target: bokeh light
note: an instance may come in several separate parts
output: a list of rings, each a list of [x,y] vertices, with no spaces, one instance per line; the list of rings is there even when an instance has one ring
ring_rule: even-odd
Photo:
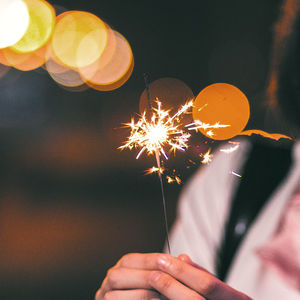
[[[23,71],[28,71],[36,69],[43,66],[45,64],[46,60],[46,54],[47,48],[48,47],[44,46],[30,53],[31,54],[29,58],[22,62],[24,63],[20,64],[19,64],[13,67]]]
[[[62,14],[57,17],[57,21],[52,38],[52,46],[54,54],[61,63],[71,68],[84,67],[93,63],[100,57],[104,50],[107,43],[107,29],[105,23],[96,16],[90,13],[81,11],[70,11]]]
[[[115,89],[121,86],[128,79],[132,72],[134,64],[133,54],[130,46],[128,42],[120,33],[114,31],[110,32],[115,36],[110,39],[110,46],[108,43],[108,53],[103,52],[104,57],[99,59],[98,62],[87,68],[81,68],[80,72],[85,79],[88,85],[95,89],[102,91],[107,91]]]
[[[27,5],[29,13],[30,18],[29,25],[23,37],[16,43],[10,47],[15,51],[25,53],[31,52],[36,50],[40,48],[45,45],[50,38],[52,34],[55,22],[55,11],[53,7],[47,2],[43,0],[24,0]]]
[[[191,89],[182,81],[178,79],[174,78],[167,77],[165,78],[161,78],[150,83],[149,88],[151,103],[152,107],[156,107],[156,97],[163,103],[164,110],[176,109],[188,101],[193,99],[194,95]],[[149,106],[146,88],[140,96],[139,110],[141,114],[145,112],[149,117]],[[186,114],[182,116],[182,121],[186,124],[191,123],[192,119],[191,114]]]
[[[29,71],[41,67],[46,70],[55,82],[71,91],[80,91],[90,88],[101,91],[110,91],[120,87],[128,80],[132,73],[134,66],[134,60],[131,48],[127,40],[119,33],[113,30],[104,22],[94,14],[82,11],[65,11],[61,8],[57,9],[61,14],[56,17],[54,7],[44,0],[12,0],[3,0],[0,5],[3,11],[10,12],[12,4],[21,2],[26,9],[28,22],[28,26],[23,26],[24,31],[22,36],[11,46],[5,41],[0,41],[4,47],[0,49],[0,64],[23,71]],[[12,26],[17,24],[13,23],[6,26]],[[15,20],[15,15],[10,17]]]
[[[207,87],[200,92],[194,101],[193,114],[194,121],[200,121],[204,123],[213,124],[219,123],[225,125],[230,125],[227,127],[215,128],[213,131],[213,136],[210,135],[206,129],[200,129],[201,132],[208,137],[217,140],[224,140],[229,139],[237,135],[245,128],[250,116],[250,109],[247,97],[236,87],[230,84],[224,83],[216,83]]]
[[[97,71],[99,71],[107,65],[113,58],[113,56],[116,51],[116,44],[117,42],[115,33],[106,23],[107,31],[108,35],[107,44],[102,54],[94,63],[89,65],[85,67],[80,68],[80,72],[82,75],[86,80],[90,80],[92,82],[95,75]]]
[[[29,22],[29,16],[28,9],[26,5],[23,1],[19,0],[1,0],[0,3],[0,48],[5,48],[14,44],[20,40],[23,36],[28,28]]]
[[[49,73],[53,80],[61,85],[68,87],[77,87],[82,85],[85,83],[83,79],[82,79],[80,75],[76,70],[69,69],[65,68],[67,69],[63,72],[57,73],[53,73],[49,72]]]
[[[87,81],[86,84],[90,87],[96,90],[101,91],[111,91],[116,89],[120,87],[127,82],[127,81],[130,77],[133,71],[134,67],[134,61],[133,56],[129,67],[125,74],[117,80],[111,83],[105,84],[99,85],[101,84],[94,84],[91,82]]]
[[[48,46],[46,56],[47,56],[47,60],[44,67],[48,72],[52,79],[61,86],[65,88],[70,91],[80,91],[84,90],[88,88],[84,80],[75,68],[70,68],[60,63],[53,53],[51,42]]]
[[[7,65],[15,67],[17,69],[24,71],[29,71],[37,68],[42,66],[45,62],[45,51],[46,51],[44,47],[41,48],[35,51],[27,53],[21,53],[13,51],[11,48],[5,48],[1,50],[1,54],[2,58],[0,58],[0,62],[6,62]]]

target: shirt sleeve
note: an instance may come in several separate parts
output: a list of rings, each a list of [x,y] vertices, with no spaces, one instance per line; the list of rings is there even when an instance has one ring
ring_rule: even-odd
[[[222,239],[223,230],[230,205],[232,195],[240,179],[237,175],[244,160],[245,154],[250,148],[248,143],[241,142],[238,150],[229,154],[219,151],[223,148],[228,148],[228,146],[224,146],[217,150],[210,165],[207,165],[200,168],[184,188],[179,200],[177,218],[170,233],[170,239],[171,255],[176,256],[184,253],[189,255],[193,261],[215,274],[216,254]]]

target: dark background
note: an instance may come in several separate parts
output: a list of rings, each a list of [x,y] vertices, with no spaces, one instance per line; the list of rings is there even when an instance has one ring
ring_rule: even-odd
[[[69,10],[82,10],[94,13],[126,37],[131,45],[135,59],[135,68],[129,81],[119,89],[111,92],[89,90],[82,92],[70,92],[57,85],[42,69],[29,72],[21,72],[12,69],[0,82],[0,299],[63,300],[92,299],[107,271],[125,252],[150,251],[161,251],[165,238],[160,191],[158,179],[154,175],[145,176],[143,171],[153,165],[153,158],[143,158],[135,161],[135,153],[116,149],[122,144],[128,132],[118,128],[138,111],[139,97],[144,89],[143,72],[149,73],[151,81],[165,77],[174,77],[186,83],[196,95],[206,86],[215,82],[226,82],[236,85],[247,95],[251,106],[251,116],[247,129],[255,128],[273,131],[279,129],[267,108],[263,93],[266,84],[272,25],[278,14],[279,0],[242,0],[176,1],[57,0],[49,2],[53,5],[59,5]],[[169,224],[174,220],[176,203],[182,185],[166,185]],[[197,167],[186,169],[186,159],[179,155],[173,162],[182,172],[184,183]],[[198,146],[205,143],[200,133],[194,141]]]

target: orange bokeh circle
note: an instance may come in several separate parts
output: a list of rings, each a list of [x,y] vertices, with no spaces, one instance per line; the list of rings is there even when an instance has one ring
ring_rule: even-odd
[[[115,89],[119,87],[127,81],[131,74],[133,69],[134,63],[134,59],[131,48],[126,38],[116,31],[110,30],[110,38],[107,47],[100,58],[93,64],[85,68],[80,68],[79,71],[85,80],[86,80],[87,84],[95,89],[103,91],[109,91]]]
[[[97,84],[87,81],[86,84],[90,87],[96,90],[101,91],[111,91],[116,89],[120,87],[124,84],[126,83],[126,82],[130,77],[133,71],[134,67],[134,58],[132,57],[130,65],[128,69],[125,74],[124,73],[117,81],[107,84]]]
[[[200,129],[201,132],[208,137],[217,140],[224,140],[229,139],[239,134],[246,126],[250,116],[250,109],[247,97],[236,87],[230,84],[224,83],[216,83],[207,87],[200,92],[194,101],[193,116],[194,121],[200,121],[200,122],[212,125],[218,123],[222,125],[229,125],[228,127],[224,127],[211,129]]]
[[[5,48],[0,50],[1,54],[0,55],[0,62],[10,66],[12,66],[17,69],[24,71],[29,71],[40,67],[44,64],[46,60],[45,57],[46,48],[45,46],[35,51],[27,53],[21,53],[13,51],[11,48]]]

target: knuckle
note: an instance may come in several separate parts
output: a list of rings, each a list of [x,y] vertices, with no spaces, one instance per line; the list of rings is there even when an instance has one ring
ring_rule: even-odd
[[[155,253],[153,254],[155,258],[155,259],[157,262],[161,260],[166,260],[168,259],[168,255],[163,253]]]
[[[125,266],[129,264],[129,263],[132,259],[132,257],[136,254],[134,253],[128,253],[124,255],[123,255],[119,261],[118,264],[122,266]]]
[[[182,265],[175,260],[171,260],[169,263],[169,264],[168,268],[171,273],[174,274],[179,274],[183,271],[182,266]]]
[[[215,294],[216,291],[219,285],[218,281],[213,278],[210,278],[203,282],[202,288],[203,294],[207,297],[211,296],[211,295]]]
[[[113,288],[117,286],[116,285],[118,281],[118,273],[119,275],[118,269],[112,268],[108,271],[107,278],[107,279],[109,286]]]
[[[170,276],[163,274],[161,274],[159,280],[158,279],[158,284],[160,288],[162,291],[166,291],[169,290],[172,284],[172,280]]]
[[[100,299],[101,295],[101,290],[100,289],[96,292],[94,300],[95,299],[96,300],[100,300],[101,298]]]
[[[114,291],[108,291],[104,296],[103,300],[118,300],[118,296],[116,292]]]
[[[169,274],[169,272],[172,274],[178,274],[182,272],[183,270],[182,264],[177,259],[171,258],[166,254],[158,254],[156,259],[160,269],[165,270],[166,268]],[[162,262],[167,262],[167,265],[166,265]]]
[[[123,265],[127,262],[130,255],[131,254],[125,254],[125,256],[124,254],[118,262],[118,264]]]

